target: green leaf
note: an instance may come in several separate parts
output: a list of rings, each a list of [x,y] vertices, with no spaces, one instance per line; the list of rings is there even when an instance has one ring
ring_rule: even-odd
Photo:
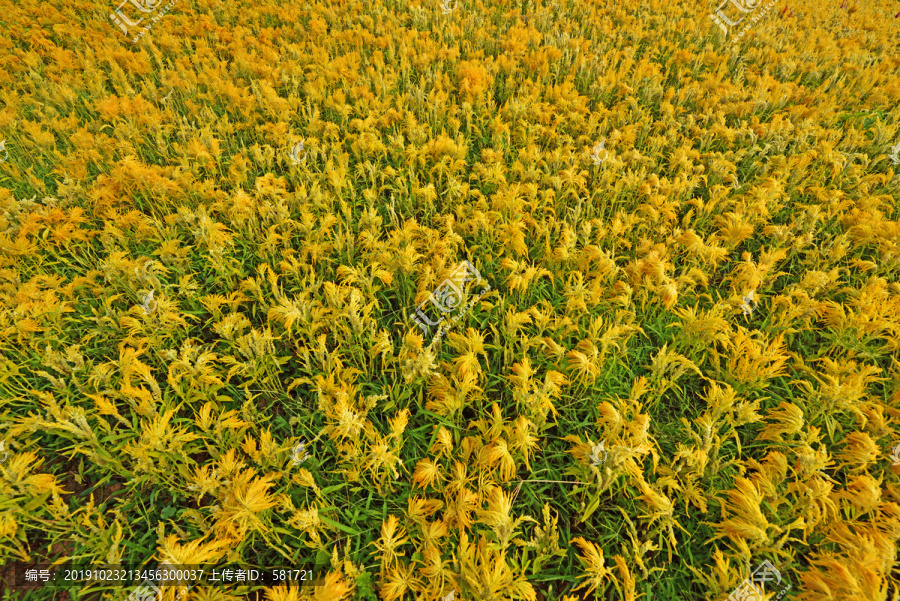
[[[601,496],[599,491],[590,504],[587,508],[586,511],[582,516],[580,521],[584,522],[596,511],[599,506]]]
[[[356,536],[360,535],[362,531],[358,531],[334,521],[324,517],[320,515],[319,518],[321,521],[346,533]]]

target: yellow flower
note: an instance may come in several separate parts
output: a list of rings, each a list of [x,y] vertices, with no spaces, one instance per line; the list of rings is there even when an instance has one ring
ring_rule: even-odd
[[[381,563],[383,571],[396,563],[399,557],[402,557],[405,553],[399,552],[399,548],[409,541],[403,528],[398,526],[398,521],[395,515],[391,515],[382,523],[380,539],[373,543],[382,555],[382,559]]]
[[[581,550],[581,554],[579,558],[584,570],[584,574],[579,577],[585,581],[574,590],[586,589],[585,594],[589,594],[596,590],[598,587],[602,587],[611,574],[611,572],[605,565],[605,560],[603,550],[595,544],[581,537],[575,537],[571,542],[576,544]]]

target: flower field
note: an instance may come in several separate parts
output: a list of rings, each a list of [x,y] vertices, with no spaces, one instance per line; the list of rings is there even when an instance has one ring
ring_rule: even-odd
[[[539,601],[899,601],[900,581],[900,60],[897,2],[764,0],[602,2],[477,0],[280,2],[0,0],[0,599]],[[269,580],[190,581],[164,586],[139,572],[162,565],[261,571]],[[125,580],[45,581],[40,570],[74,564],[128,568]]]

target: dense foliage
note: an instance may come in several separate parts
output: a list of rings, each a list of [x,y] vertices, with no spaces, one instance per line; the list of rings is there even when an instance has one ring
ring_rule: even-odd
[[[765,559],[792,585],[786,600],[890,601],[899,599],[900,461],[890,455],[900,441],[900,184],[891,150],[900,139],[896,3],[883,0],[812,3],[779,0],[740,34],[719,30],[710,2],[399,2],[388,0],[301,3],[177,0],[136,43],[110,18],[114,3],[49,0],[0,0],[0,139],[0,434],[7,457],[0,466],[0,562],[182,563],[323,566],[319,587],[193,587],[182,600],[268,599],[497,600],[724,600]],[[490,287],[439,340],[430,340],[409,315],[465,260]],[[127,589],[97,586],[69,590],[72,599],[125,599]],[[51,598],[38,590],[8,598]]]

